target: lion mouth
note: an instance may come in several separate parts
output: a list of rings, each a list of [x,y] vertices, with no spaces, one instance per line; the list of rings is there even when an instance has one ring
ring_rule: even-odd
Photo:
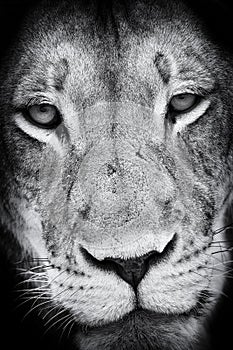
[[[112,332],[120,332],[122,329],[122,327],[133,327],[137,328],[141,327],[142,330],[145,326],[145,330],[152,328],[156,329],[161,327],[163,325],[167,325],[172,324],[178,322],[181,324],[186,323],[191,319],[203,319],[206,315],[208,311],[208,305],[211,305],[211,301],[213,301],[213,296],[211,292],[207,290],[203,290],[197,295],[196,302],[190,308],[184,311],[169,312],[157,311],[150,310],[145,308],[141,306],[137,294],[136,294],[135,298],[135,305],[133,309],[129,312],[125,313],[122,317],[116,319],[116,320],[104,323],[102,322],[98,323],[98,321],[96,325],[91,325],[87,323],[83,323],[76,319],[76,323],[78,327],[85,328],[85,332],[89,333],[101,331]]]
[[[210,303],[212,296],[211,292],[207,290],[203,290],[198,294],[196,303],[189,309],[185,311],[181,312],[174,312],[166,313],[149,310],[141,307],[138,303],[132,311],[122,317],[122,319],[115,322],[127,322],[128,320],[135,319],[135,320],[140,319],[150,320],[154,323],[163,321],[166,322],[171,322],[175,320],[181,319],[185,320],[193,316],[195,318],[203,316],[203,313],[206,312],[206,305]]]
[[[136,349],[145,350],[152,349],[156,350],[163,349],[175,349],[174,344],[174,337],[178,345],[176,349],[184,350],[192,348],[192,342],[196,340],[197,330],[199,327],[197,318],[192,317],[193,310],[185,314],[162,314],[143,309],[135,309],[123,317],[119,320],[103,325],[92,327],[81,326],[76,328],[75,338],[75,342],[79,344],[81,349],[87,349],[89,342],[104,345],[102,348],[111,349]],[[202,339],[200,335],[198,339]]]
[[[88,333],[93,334],[100,332],[110,332],[121,333],[123,329],[131,329],[140,330],[143,334],[143,329],[147,333],[149,329],[154,330],[159,334],[164,325],[168,326],[169,325],[178,323],[180,324],[184,324],[188,322],[188,320],[192,318],[197,319],[203,316],[206,310],[206,306],[210,301],[211,297],[211,293],[207,290],[203,290],[198,297],[195,305],[187,311],[178,313],[163,313],[157,312],[150,310],[137,306],[131,311],[118,320],[103,324],[94,326],[85,325],[85,333],[88,334]]]

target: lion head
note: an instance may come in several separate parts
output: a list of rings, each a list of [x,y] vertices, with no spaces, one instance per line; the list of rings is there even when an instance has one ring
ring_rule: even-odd
[[[230,225],[225,216],[231,202],[232,166],[232,68],[229,61],[216,44],[211,41],[203,25],[181,1],[155,1],[148,4],[142,0],[102,7],[93,1],[89,3],[65,1],[40,7],[28,18],[2,69],[0,148],[2,162],[0,191],[1,225],[3,229],[2,249],[20,272],[21,283],[18,288],[33,304],[49,327],[61,322],[63,329],[72,326],[72,340],[80,350],[112,349],[195,349],[206,336],[204,324],[214,312],[223,290],[229,257],[225,226]],[[216,243],[224,240],[220,248]]]

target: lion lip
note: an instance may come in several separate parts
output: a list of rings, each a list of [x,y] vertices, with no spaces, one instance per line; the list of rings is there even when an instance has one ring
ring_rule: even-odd
[[[147,328],[146,325],[151,328],[151,326],[156,328],[161,326],[162,324],[166,324],[177,322],[185,322],[192,317],[201,317],[204,311],[204,307],[207,302],[209,298],[208,292],[207,291],[205,297],[201,296],[198,299],[196,304],[190,309],[185,312],[175,313],[165,313],[157,311],[150,310],[137,306],[131,311],[120,318],[114,321],[103,324],[102,323],[95,326],[91,326],[85,325],[87,332],[97,331],[101,328],[101,331],[110,331],[108,332],[117,331],[121,331],[122,327],[124,327],[130,324],[136,327],[139,325],[143,327]]]
[[[196,302],[186,310],[182,310],[174,312],[169,312],[169,309],[166,313],[164,312],[160,312],[159,310],[155,311],[149,310],[145,308],[140,305],[140,301],[136,297],[136,306],[134,310],[131,311],[145,312],[147,312],[151,313],[157,317],[158,316],[163,318],[167,316],[172,317],[189,317],[193,316],[197,317],[202,315],[206,308],[206,306],[211,300],[213,296],[211,292],[208,290],[201,290],[198,294],[196,298]]]
[[[192,306],[185,311],[169,312],[169,309],[167,313],[163,312],[150,310],[145,308],[141,306],[139,301],[137,297],[136,298],[136,302],[135,307],[128,315],[132,314],[139,315],[151,315],[156,321],[157,317],[159,320],[163,319],[163,320],[167,319],[168,320],[180,318],[182,317],[185,318],[193,316],[196,317],[202,316],[206,309],[206,305],[211,301],[212,295],[210,291],[208,290],[203,290],[199,292],[197,296],[196,301],[193,306]],[[127,315],[123,316],[126,317]]]

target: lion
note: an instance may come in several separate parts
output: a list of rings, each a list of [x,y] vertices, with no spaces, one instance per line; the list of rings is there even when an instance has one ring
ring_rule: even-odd
[[[13,272],[18,306],[23,304],[26,315],[36,314],[46,332],[52,331],[71,342],[73,348],[82,350],[147,349],[171,350],[206,349],[211,346],[209,327],[221,303],[230,269],[230,246],[233,139],[232,101],[233,85],[232,66],[228,56],[208,34],[203,23],[182,0],[176,1],[169,0],[109,2],[64,0],[59,2],[47,2],[38,7],[27,17],[1,68],[0,171],[1,250]]]

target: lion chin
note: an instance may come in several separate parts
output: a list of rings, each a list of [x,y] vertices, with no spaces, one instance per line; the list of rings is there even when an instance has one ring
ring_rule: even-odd
[[[46,334],[55,334],[54,338],[70,341],[65,347],[83,350],[147,350],[187,350],[214,349],[211,330],[226,294],[227,278],[231,271],[231,204],[233,141],[232,105],[233,81],[231,61],[211,39],[202,22],[183,0],[156,0],[148,4],[144,0],[119,2],[83,1],[64,0],[60,2],[43,3],[27,15],[17,38],[1,67],[0,126],[0,153],[2,165],[0,172],[1,253],[13,275],[17,295],[15,299],[21,319],[33,318]]]

